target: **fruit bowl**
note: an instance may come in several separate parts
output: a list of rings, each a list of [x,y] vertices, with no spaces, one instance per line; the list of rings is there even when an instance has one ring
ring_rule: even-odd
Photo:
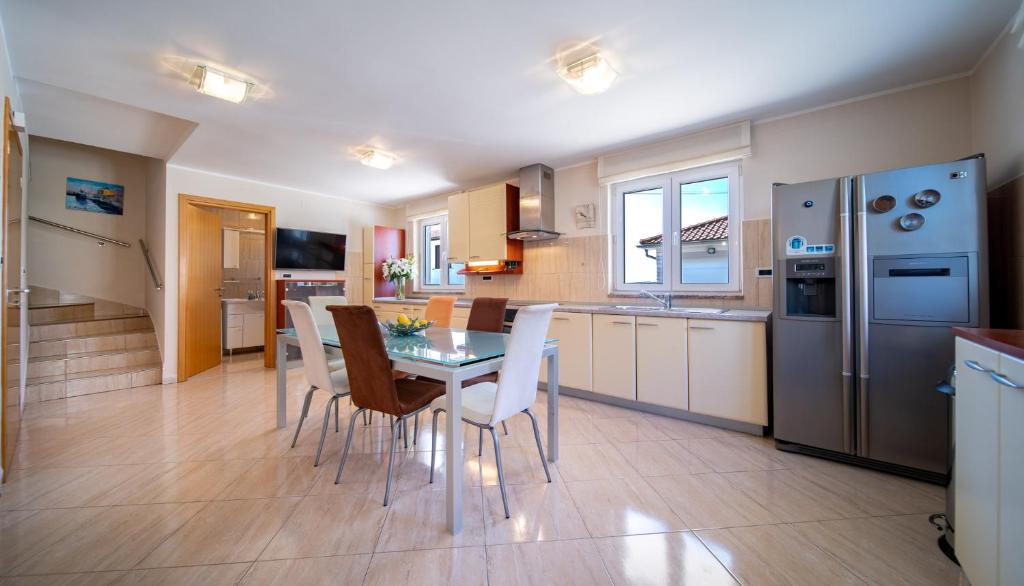
[[[396,336],[409,336],[425,330],[432,326],[435,322],[418,319],[411,319],[401,313],[396,321],[386,321],[381,323],[389,334]]]

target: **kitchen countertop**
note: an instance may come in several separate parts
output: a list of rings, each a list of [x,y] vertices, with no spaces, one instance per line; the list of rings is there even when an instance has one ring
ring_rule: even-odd
[[[1024,360],[1024,330],[998,329],[953,327],[953,331],[955,335],[991,349]]]
[[[771,311],[765,310],[713,308],[703,308],[699,306],[683,306],[668,310],[658,308],[654,306],[644,306],[625,303],[618,305],[609,304],[560,303],[557,311],[559,312],[640,316],[707,319],[712,320],[765,322],[770,318]],[[374,303],[389,303],[411,305],[426,305],[427,298],[409,298],[398,300],[392,297],[374,298]],[[510,301],[508,306],[513,308],[550,302],[532,301]],[[456,307],[470,307],[472,302],[467,299],[461,299],[456,302]]]

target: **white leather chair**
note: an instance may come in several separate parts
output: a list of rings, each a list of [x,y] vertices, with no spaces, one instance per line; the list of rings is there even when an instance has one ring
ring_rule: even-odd
[[[334,327],[333,315],[325,308],[330,305],[348,305],[346,296],[311,296],[308,298],[309,306],[312,311],[315,323],[319,327],[327,326]],[[330,370],[344,369],[344,359],[340,356],[328,358],[328,366]]]
[[[287,308],[296,331],[302,356],[303,365],[310,387],[305,396],[302,411],[292,444],[294,448],[304,420],[307,416],[314,391],[320,389],[332,394],[325,408],[324,419],[314,465],[318,466],[330,419],[331,409],[334,408],[336,433],[339,429],[338,414],[338,400],[350,394],[347,372],[344,368],[333,370],[329,369],[327,357],[321,339],[319,329],[310,306],[302,302],[291,300],[283,300],[282,304]]]
[[[549,483],[551,479],[543,448],[537,420],[529,408],[536,400],[539,372],[545,340],[552,314],[558,304],[547,304],[523,307],[517,312],[506,348],[505,356],[497,382],[480,382],[462,390],[462,420],[490,433],[494,444],[498,475],[506,518],[510,517],[499,441],[495,426],[519,413],[526,413],[531,419],[538,451]],[[445,396],[434,400],[431,406],[433,413],[432,444],[430,482],[433,483],[438,414],[445,409]]]

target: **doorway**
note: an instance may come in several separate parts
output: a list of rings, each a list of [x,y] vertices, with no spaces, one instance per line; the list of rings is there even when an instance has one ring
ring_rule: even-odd
[[[181,194],[179,198],[179,279],[178,360],[177,377],[180,382],[220,364],[224,346],[224,296],[230,286],[224,283],[225,237],[223,217],[242,213],[261,225],[264,236],[262,294],[264,365],[268,368],[275,366],[276,350],[274,331],[275,301],[273,282],[273,236],[276,225],[274,207]],[[229,237],[227,246],[233,246]]]
[[[27,310],[28,298],[22,273],[22,252],[24,248],[24,232],[22,225],[24,202],[22,185],[23,153],[20,139],[12,121],[12,111],[9,98],[5,98],[3,117],[3,170],[2,205],[3,225],[2,260],[0,266],[4,304],[0,325],[0,399],[3,405],[0,426],[0,466],[3,472],[3,482],[8,480],[16,440],[19,433],[22,409],[23,365],[28,353],[24,343],[28,338],[23,333],[28,314]]]

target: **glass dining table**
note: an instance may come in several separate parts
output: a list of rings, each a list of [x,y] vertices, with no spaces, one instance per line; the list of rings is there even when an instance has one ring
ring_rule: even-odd
[[[500,371],[509,339],[509,334],[442,328],[432,328],[420,334],[409,336],[397,336],[384,333],[385,347],[394,369],[443,381],[446,387],[446,438],[462,437],[462,382],[481,375]],[[448,530],[457,535],[462,529],[462,442],[445,441],[446,511]],[[554,463],[558,456],[558,352],[557,339],[548,339],[542,352],[547,361],[547,458]],[[277,428],[287,427],[287,370],[302,365],[297,361],[288,362],[287,346],[299,346],[295,329],[277,329]],[[328,354],[341,355],[341,347],[336,329],[328,324],[320,327],[321,340]]]

